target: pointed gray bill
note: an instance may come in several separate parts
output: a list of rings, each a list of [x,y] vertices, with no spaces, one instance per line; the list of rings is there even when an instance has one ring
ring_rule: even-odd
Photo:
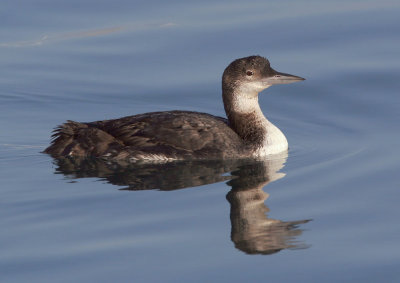
[[[274,70],[273,71],[274,73],[269,77],[263,79],[263,82],[268,85],[285,84],[287,84],[305,80],[304,78],[297,76],[289,74],[278,72]]]

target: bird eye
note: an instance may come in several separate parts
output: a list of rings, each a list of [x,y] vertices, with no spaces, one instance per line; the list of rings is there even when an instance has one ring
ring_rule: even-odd
[[[247,76],[252,76],[253,74],[253,72],[252,71],[248,71],[246,72]]]

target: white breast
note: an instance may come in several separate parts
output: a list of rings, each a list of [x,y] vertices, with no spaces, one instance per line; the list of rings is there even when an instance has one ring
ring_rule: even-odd
[[[257,151],[256,155],[259,156],[263,156],[280,153],[286,151],[288,148],[288,143],[286,138],[284,135],[277,127],[267,120],[266,128],[267,132],[264,142],[263,146]]]

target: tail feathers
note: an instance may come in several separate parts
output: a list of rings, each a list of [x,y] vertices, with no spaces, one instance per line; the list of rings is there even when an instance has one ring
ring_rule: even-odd
[[[87,156],[103,156],[106,152],[113,151],[122,147],[121,143],[117,141],[114,137],[100,129],[86,124],[73,121],[66,121],[68,122],[56,128],[53,133],[52,138],[52,143],[44,152],[56,157],[67,156],[78,156],[82,157]]]

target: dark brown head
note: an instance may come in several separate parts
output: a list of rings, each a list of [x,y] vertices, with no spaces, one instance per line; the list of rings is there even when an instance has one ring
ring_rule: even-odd
[[[223,84],[223,89],[229,91],[229,90],[233,91],[236,89],[241,89],[240,92],[257,93],[270,86],[276,84],[286,84],[304,80],[304,78],[288,74],[278,72],[271,68],[269,61],[265,58],[260,56],[251,56],[249,57],[241,58],[234,61],[224,70],[222,82]]]

